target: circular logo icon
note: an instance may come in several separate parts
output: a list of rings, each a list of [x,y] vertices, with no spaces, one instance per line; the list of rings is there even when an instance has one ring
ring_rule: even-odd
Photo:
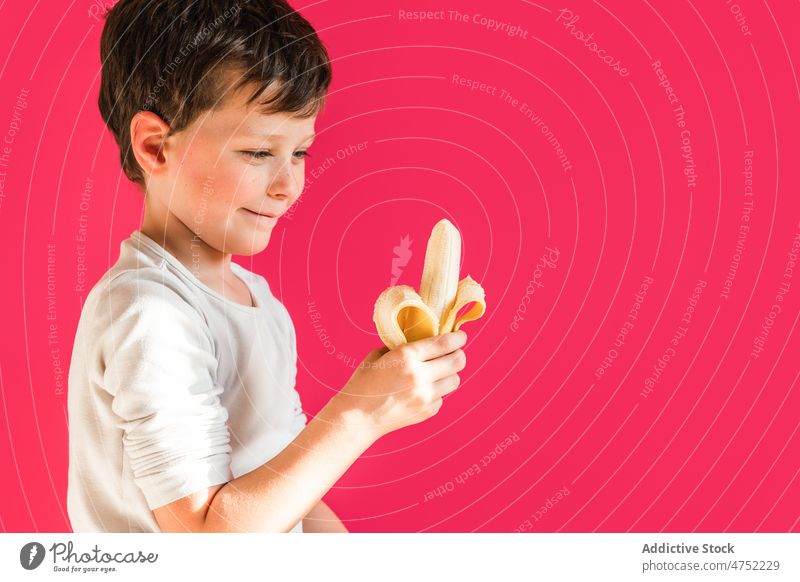
[[[30,542],[23,546],[20,552],[20,562],[23,568],[27,570],[32,570],[36,568],[41,564],[45,557],[45,549],[43,545],[37,542]]]

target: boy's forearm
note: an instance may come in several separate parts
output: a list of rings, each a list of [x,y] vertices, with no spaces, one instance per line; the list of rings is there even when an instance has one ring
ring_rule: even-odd
[[[347,414],[338,407],[333,399],[282,452],[260,467],[225,484],[215,495],[206,514],[203,531],[287,532],[307,515],[349,467],[378,437],[358,429]]]
[[[348,533],[347,529],[333,510],[321,499],[318,504],[307,514],[303,520],[303,531],[307,533]]]

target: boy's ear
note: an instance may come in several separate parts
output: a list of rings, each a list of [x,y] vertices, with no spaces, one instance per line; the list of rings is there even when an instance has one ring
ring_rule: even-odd
[[[138,111],[131,120],[130,128],[131,148],[138,163],[146,175],[154,176],[164,172],[166,162],[165,151],[166,141],[170,127],[156,114],[150,111]]]

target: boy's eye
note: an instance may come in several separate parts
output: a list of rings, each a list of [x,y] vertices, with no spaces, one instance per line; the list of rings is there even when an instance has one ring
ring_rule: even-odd
[[[272,156],[271,152],[267,150],[255,150],[253,151],[242,151],[242,153],[252,159],[258,160],[262,160]],[[306,150],[294,152],[294,156],[298,159],[303,159],[311,156]]]
[[[257,150],[255,151],[243,151],[242,153],[249,157],[253,159],[260,160],[271,156],[272,154],[267,150]]]

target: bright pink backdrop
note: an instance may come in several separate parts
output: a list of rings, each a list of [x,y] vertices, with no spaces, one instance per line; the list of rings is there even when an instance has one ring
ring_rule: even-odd
[[[463,383],[433,420],[386,436],[366,452],[325,497],[352,531],[800,531],[798,336],[800,274],[792,271],[791,252],[800,231],[798,42],[799,3],[774,1],[570,2],[571,18],[552,2],[364,2],[324,1],[293,4],[317,27],[333,58],[334,84],[307,167],[307,190],[290,215],[281,220],[265,253],[236,260],[265,276],[294,319],[299,344],[298,386],[307,414],[315,414],[378,341],[371,318],[374,299],[392,281],[393,249],[408,234],[411,256],[397,283],[417,285],[430,227],[448,216],[465,236],[463,268],[486,288],[488,315],[466,328],[470,335]],[[118,152],[97,111],[99,0],[0,4],[2,60],[0,111],[0,232],[5,279],[0,384],[0,464],[3,468],[0,525],[4,531],[68,531],[66,377],[81,300],[118,256],[120,242],[141,224],[141,197],[119,171]],[[593,53],[593,41],[630,73],[625,77]],[[82,256],[78,235],[85,226],[85,289],[78,288]],[[422,23],[400,12],[444,10]],[[706,284],[696,301],[689,301],[699,280]],[[486,84],[471,91],[459,78]],[[637,293],[652,278],[637,311]],[[490,456],[507,436],[511,445]],[[673,110],[682,105],[684,128]],[[667,82],[678,101],[668,102]],[[574,32],[595,35],[581,42]]]

